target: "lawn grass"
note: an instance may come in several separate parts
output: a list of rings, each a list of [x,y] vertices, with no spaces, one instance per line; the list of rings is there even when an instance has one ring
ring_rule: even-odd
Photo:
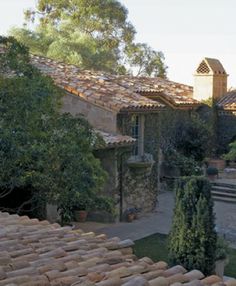
[[[167,236],[162,234],[155,234],[145,238],[135,241],[134,252],[139,258],[146,256],[150,257],[153,261],[158,261],[162,260],[168,262],[167,238]],[[236,278],[236,249],[234,249],[230,248],[229,259],[229,263],[225,269],[225,275],[229,276],[234,277]]]

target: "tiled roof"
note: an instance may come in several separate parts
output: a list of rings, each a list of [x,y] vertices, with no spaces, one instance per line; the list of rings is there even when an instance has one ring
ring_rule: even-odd
[[[158,285],[167,286],[177,283],[176,285],[195,286],[211,285],[218,286],[224,285],[219,277],[215,276],[205,277],[200,271],[196,270],[188,272],[180,265],[169,268],[165,262],[154,262],[149,258],[138,259],[132,252],[132,241],[128,240],[121,241],[119,238],[106,239],[105,235],[96,235],[93,233],[84,233],[79,230],[72,230],[71,227],[61,227],[57,224],[50,224],[46,221],[39,221],[36,219],[30,219],[25,216],[12,215],[0,212],[0,286],[63,286],[70,286],[74,285],[89,286],[160,286]],[[234,286],[236,281],[231,281],[231,285]]]
[[[226,110],[236,110],[236,90],[231,90],[233,91],[230,91],[224,95],[224,96],[220,98],[217,104],[217,106]]]
[[[51,77],[57,85],[69,92],[78,96],[86,101],[115,111],[130,110],[158,110],[165,106],[161,103],[144,97],[115,83],[108,75],[104,73],[85,70],[82,70],[75,66],[57,62],[53,60],[37,56],[32,56],[31,60],[32,64],[45,74]]]
[[[85,70],[82,70],[75,66],[57,62],[53,60],[37,56],[32,56],[32,64],[44,73],[52,77],[56,84],[71,93],[77,95],[82,99],[91,103],[117,111],[130,110],[159,110],[165,106],[165,101],[169,102],[177,106],[180,105],[197,105],[200,103],[196,100],[192,99],[193,89],[189,86],[172,82],[164,79],[158,78],[142,77],[120,76],[110,75],[105,73]],[[143,92],[152,92],[155,97],[154,99],[143,96]]]
[[[133,138],[129,136],[125,135],[116,134],[112,134],[99,130],[95,130],[103,139],[106,145],[106,147],[111,148],[115,147],[131,145],[135,143],[136,139]]]
[[[193,98],[193,87],[164,79],[160,78],[142,77],[121,76],[116,78],[116,82],[123,86],[132,90],[135,92],[142,94],[149,93],[149,96],[153,96],[153,98],[157,97],[164,100],[177,106],[182,105],[198,105],[201,103]]]

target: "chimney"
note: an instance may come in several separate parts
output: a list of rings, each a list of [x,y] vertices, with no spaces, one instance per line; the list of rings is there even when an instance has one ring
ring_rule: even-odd
[[[227,79],[228,75],[219,60],[210,58],[204,58],[200,63],[196,70],[194,74],[194,92],[193,97],[198,100],[204,100],[212,97],[213,102],[217,102],[227,91]]]

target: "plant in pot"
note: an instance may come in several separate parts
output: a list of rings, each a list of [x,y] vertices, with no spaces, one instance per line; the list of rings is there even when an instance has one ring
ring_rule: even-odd
[[[111,198],[103,195],[101,195],[94,198],[92,208],[93,212],[91,212],[91,217],[92,215],[94,216],[94,220],[104,222],[114,222],[117,215],[117,211],[115,206],[115,202],[114,199]]]
[[[127,222],[132,222],[133,220],[138,218],[138,214],[141,210],[135,207],[133,207],[126,209],[126,211],[124,212],[124,216]]]
[[[207,177],[211,180],[215,180],[218,176],[218,169],[214,167],[208,167],[206,171]]]
[[[223,278],[224,273],[224,269],[227,264],[228,264],[228,260],[229,248],[228,244],[225,240],[225,239],[221,237],[217,237],[216,252],[215,270],[215,274],[222,278]]]
[[[76,221],[81,222],[85,222],[87,218],[88,212],[88,210],[90,210],[92,203],[92,199],[87,196],[89,195],[85,194],[80,194],[74,206],[74,217]]]

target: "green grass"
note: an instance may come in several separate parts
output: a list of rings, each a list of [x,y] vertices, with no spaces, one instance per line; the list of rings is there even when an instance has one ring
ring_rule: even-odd
[[[167,236],[162,234],[161,234],[155,234],[140,240],[135,241],[134,252],[139,258],[146,256],[150,257],[153,261],[158,261],[162,260],[168,262],[167,238]],[[236,278],[236,249],[231,249],[230,247],[229,259],[229,263],[225,269],[225,275],[229,276],[234,277]]]

